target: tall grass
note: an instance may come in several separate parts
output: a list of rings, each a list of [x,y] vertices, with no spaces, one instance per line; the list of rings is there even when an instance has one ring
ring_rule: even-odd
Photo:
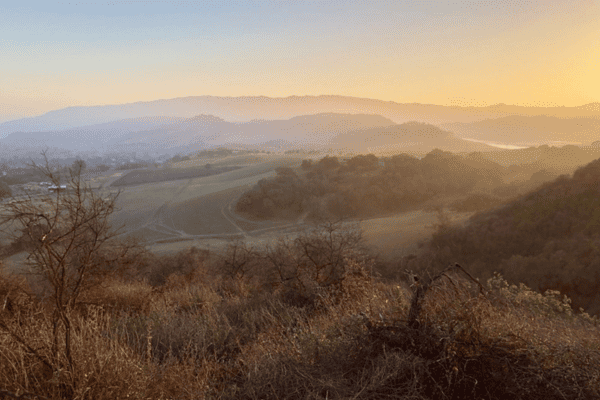
[[[0,392],[17,398],[78,399],[265,399],[296,398],[333,399],[337,398],[458,399],[587,399],[600,396],[600,333],[596,319],[571,309],[568,301],[554,293],[538,294],[524,286],[510,286],[499,274],[488,281],[485,288],[454,269],[430,281],[425,277],[410,286],[405,282],[381,282],[371,275],[369,263],[355,259],[345,259],[343,272],[333,285],[311,287],[309,296],[300,285],[265,286],[266,271],[253,279],[222,276],[205,259],[183,273],[174,272],[151,286],[146,264],[145,276],[125,280],[114,278],[85,296],[80,307],[71,311],[74,328],[74,369],[67,371],[63,353],[52,354],[52,311],[22,278],[3,273],[0,282]],[[415,302],[420,303],[415,325],[409,323]],[[418,286],[427,284],[427,289],[417,299]],[[163,258],[156,268],[165,268]],[[292,301],[303,296],[304,302]]]

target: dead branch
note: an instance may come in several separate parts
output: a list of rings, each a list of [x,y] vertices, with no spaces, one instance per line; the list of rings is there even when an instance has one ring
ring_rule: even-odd
[[[463,272],[474,282],[479,286],[480,293],[489,301],[485,293],[483,286],[475,279],[461,266],[457,263],[449,266],[434,277],[427,280],[420,279],[417,275],[412,274],[415,283],[416,289],[411,300],[411,304],[408,319],[408,326],[411,328],[417,328],[420,326],[419,317],[421,309],[421,301],[433,283],[444,276],[448,278],[453,285],[455,284],[447,274],[450,270],[457,268]]]

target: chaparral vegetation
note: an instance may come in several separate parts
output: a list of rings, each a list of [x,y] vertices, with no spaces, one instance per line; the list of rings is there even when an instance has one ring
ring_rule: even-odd
[[[32,274],[17,274],[4,269],[0,276],[0,393],[8,397],[34,399],[277,399],[281,398],[516,399],[587,399],[600,397],[600,334],[593,295],[598,279],[586,265],[595,265],[597,175],[598,161],[576,171],[572,177],[561,177],[518,199],[506,202],[499,208],[477,214],[462,228],[453,227],[443,208],[439,208],[435,234],[417,253],[394,261],[373,257],[359,224],[343,221],[307,225],[300,233],[263,244],[234,239],[221,252],[192,248],[160,256],[133,239],[120,239],[109,222],[119,194],[100,196],[81,179],[81,164],[57,173],[48,164],[37,169],[57,186],[67,177],[68,189],[38,197],[32,196],[3,204],[3,225],[12,224],[13,252],[26,251]],[[380,176],[402,182],[395,174],[410,174],[413,179],[443,174],[453,156],[433,152],[430,162],[408,157],[396,157],[390,167],[380,166],[377,159],[364,155],[342,164],[331,158],[300,165],[307,178],[300,178],[292,168],[280,168],[273,182],[320,178],[353,172],[359,181]],[[447,192],[478,185],[467,176],[453,186],[432,186]],[[512,265],[534,265],[530,276]],[[472,191],[462,202],[483,202]],[[375,210],[386,211],[374,198]]]

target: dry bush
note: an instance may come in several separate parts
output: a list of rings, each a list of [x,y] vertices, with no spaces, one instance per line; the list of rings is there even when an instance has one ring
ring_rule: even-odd
[[[151,308],[153,300],[155,302],[156,293],[150,285],[142,281],[134,282],[124,282],[120,280],[112,280],[104,283],[102,287],[88,293],[82,300],[84,305],[90,305],[102,307],[106,310],[116,314],[123,312],[130,314],[148,313]]]
[[[228,298],[237,297],[247,297],[259,290],[260,282],[259,276],[262,272],[265,263],[263,253],[255,247],[241,240],[236,240],[227,245],[224,251],[219,254],[215,254],[207,268],[213,277],[218,277],[219,281],[218,285],[219,293]]]
[[[32,290],[26,277],[9,273],[4,270],[4,266],[0,260],[0,313],[6,313],[12,315],[16,313],[23,313],[27,314],[31,313],[37,302],[37,299]]]
[[[313,306],[316,299],[323,296],[336,296],[340,299],[351,291],[353,286],[357,286],[360,280],[370,280],[370,271],[364,271],[364,264],[368,259],[366,253],[361,231],[352,225],[345,226],[340,223],[329,222],[319,226],[312,231],[303,233],[294,239],[282,238],[273,246],[268,246],[264,252],[265,268],[266,274],[262,277],[264,287],[272,289],[279,293],[287,304],[299,307]]]
[[[154,287],[164,286],[170,276],[174,274],[191,277],[198,274],[198,270],[204,270],[206,265],[209,261],[210,255],[208,251],[199,249],[195,247],[192,247],[174,254],[164,255],[160,256],[152,253],[147,253],[143,254],[137,265],[137,277],[145,280]]]
[[[86,318],[75,316],[71,318],[73,330],[72,337],[72,368],[68,368],[64,358],[64,351],[57,354],[51,352],[53,340],[52,317],[41,308],[35,314],[9,318],[2,314],[2,325],[11,335],[0,335],[0,346],[3,350],[0,359],[0,388],[13,394],[27,392],[53,399],[73,398],[90,399],[108,399],[133,397],[144,391],[150,379],[140,368],[140,358],[127,347],[107,339],[106,335],[111,318],[100,310],[90,311]],[[63,367],[56,368],[57,364]]]
[[[51,309],[51,324],[47,327],[52,333],[52,341],[43,343],[51,347],[36,350],[37,359],[56,374],[65,369],[72,376],[75,372],[74,346],[76,321],[75,310],[85,294],[100,284],[106,277],[115,274],[114,266],[103,262],[102,252],[116,234],[108,222],[114,209],[118,193],[104,196],[94,191],[85,181],[82,174],[84,162],[76,162],[66,172],[51,165],[43,152],[45,164],[40,166],[32,163],[31,167],[43,175],[56,186],[62,188],[53,193],[36,197],[28,193],[20,199],[3,204],[0,224],[10,226],[13,238],[20,237],[24,239],[28,262],[38,279],[35,283],[43,296],[42,300],[47,309]],[[7,323],[2,323],[0,329],[29,349],[33,349],[29,336]]]
[[[466,280],[448,271],[432,280],[424,279],[413,285],[413,305],[420,285],[428,285],[430,289],[422,293],[418,324],[411,327],[407,322],[406,292],[399,284],[391,290],[373,290],[380,298],[373,304],[364,300],[362,307],[388,310],[385,315],[347,314],[343,307],[332,304],[325,313],[309,316],[308,320],[301,321],[288,336],[274,333],[261,344],[254,345],[269,357],[257,357],[255,351],[247,380],[235,380],[235,388],[225,398],[375,398],[395,398],[452,399],[475,398],[503,399],[508,398],[523,399],[596,398],[600,393],[599,375],[600,355],[579,344],[585,336],[584,330],[558,341],[563,345],[554,348],[555,356],[549,359],[550,353],[541,351],[533,336],[523,335],[517,324],[529,325],[518,309],[506,309],[510,301],[497,292],[486,291],[474,280]],[[290,344],[283,350],[281,344],[287,338]],[[401,303],[393,305],[388,301],[395,298]]]
[[[49,398],[230,399],[328,398],[467,399],[526,399],[597,398],[600,394],[600,335],[594,318],[571,311],[568,299],[560,299],[553,291],[540,296],[525,286],[511,286],[498,275],[485,288],[459,267],[448,268],[432,278],[413,274],[409,282],[381,283],[372,276],[372,262],[347,243],[353,243],[342,232],[325,230],[299,240],[282,240],[283,245],[255,255],[264,263],[244,274],[216,275],[200,260],[184,253],[170,258],[178,266],[156,287],[143,280],[114,277],[81,296],[87,312],[73,314],[73,369],[56,369],[43,362],[59,356],[50,353],[52,315],[29,299],[24,281],[0,280],[0,293],[20,306],[21,313],[0,312],[0,320],[14,335],[0,335],[0,390],[34,393]],[[278,284],[273,290],[258,290],[257,278],[267,285],[275,277]],[[289,294],[303,296],[304,301],[290,301]]]

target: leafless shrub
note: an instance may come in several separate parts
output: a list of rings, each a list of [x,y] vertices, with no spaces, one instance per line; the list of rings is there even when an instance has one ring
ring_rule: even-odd
[[[362,269],[367,258],[361,231],[354,225],[344,225],[340,222],[327,222],[310,231],[305,232],[293,239],[289,238],[282,238],[275,244],[267,247],[264,252],[265,268],[267,272],[264,278],[266,286],[278,291],[290,303],[298,306],[313,305],[316,299],[325,296],[330,296],[334,294],[339,301],[351,286],[350,281],[360,275],[370,278],[371,270],[367,273]]]
[[[43,174],[58,188],[56,192],[38,197],[28,194],[23,198],[4,204],[1,216],[1,223],[19,227],[20,233],[25,240],[29,263],[34,274],[45,284],[48,291],[42,294],[53,308],[52,329],[54,339],[50,353],[54,355],[54,360],[42,357],[42,361],[56,369],[66,368],[73,372],[72,338],[73,326],[72,311],[82,295],[91,288],[99,284],[110,271],[111,265],[100,255],[107,243],[115,234],[107,220],[115,208],[115,204],[118,194],[110,194],[105,197],[94,191],[87,185],[82,176],[83,165],[75,162],[66,174],[52,167],[44,152],[45,165],[31,165]],[[22,336],[19,340],[26,346],[27,338]],[[66,360],[66,367],[60,355],[64,353]],[[7,324],[2,329],[7,330]]]
[[[216,272],[230,279],[237,280],[247,280],[254,274],[256,269],[260,266],[262,259],[261,255],[255,247],[241,240],[235,240],[226,247],[225,251],[222,255],[218,256],[218,260],[214,267]]]

